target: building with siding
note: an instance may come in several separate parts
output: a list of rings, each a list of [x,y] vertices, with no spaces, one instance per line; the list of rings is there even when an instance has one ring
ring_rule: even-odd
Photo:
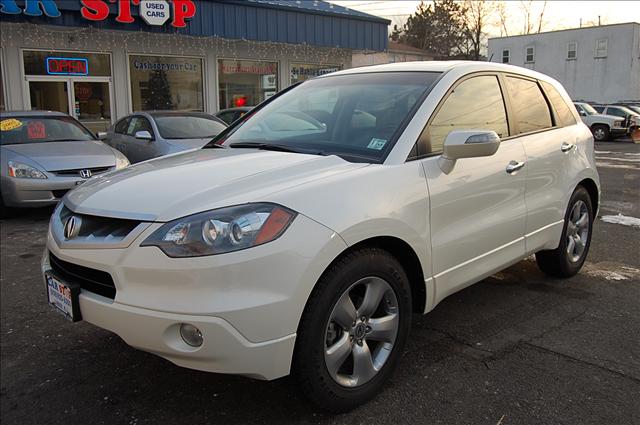
[[[506,63],[533,69],[551,76],[562,83],[574,100],[583,100],[591,102],[606,103],[628,100],[640,100],[640,23],[626,23],[564,30],[542,33],[489,39],[488,55],[491,61]]]
[[[102,130],[119,118],[134,111],[154,109],[193,110],[212,112],[232,106],[255,105],[285,87],[302,80],[351,66],[352,53],[356,51],[384,51],[387,47],[388,20],[321,1],[246,0],[143,0],[137,6],[128,1],[83,2],[79,0],[3,0],[0,4],[0,90],[1,108],[8,110],[38,109],[59,110],[75,116],[95,131]]]

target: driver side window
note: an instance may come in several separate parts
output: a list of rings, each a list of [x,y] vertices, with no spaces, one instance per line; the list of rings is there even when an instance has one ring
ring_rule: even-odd
[[[153,137],[153,131],[151,126],[147,119],[143,117],[134,116],[131,119],[128,126],[126,134],[131,137],[135,137],[135,134],[139,131],[148,131]]]
[[[424,155],[441,152],[446,136],[453,130],[490,130],[495,131],[501,139],[509,135],[505,105],[497,76],[487,75],[469,78],[458,85],[448,96],[435,115],[431,122],[422,133],[419,144],[420,150],[419,154]]]

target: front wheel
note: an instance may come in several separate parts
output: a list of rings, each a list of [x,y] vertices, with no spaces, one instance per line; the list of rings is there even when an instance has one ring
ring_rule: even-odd
[[[409,331],[411,319],[411,292],[407,276],[398,261],[387,252],[377,248],[362,248],[344,256],[327,270],[316,286],[306,306],[299,326],[294,357],[294,372],[307,396],[323,409],[337,413],[347,411],[365,402],[378,394],[393,371],[400,356]]]
[[[593,221],[593,209],[591,199],[586,189],[580,185],[574,192],[570,200],[565,219],[561,240],[558,249],[536,252],[536,260],[540,269],[547,274],[556,277],[571,277],[578,273],[585,261],[590,246]]]
[[[604,141],[609,139],[610,138],[610,134],[609,129],[607,126],[603,125],[594,125],[592,128],[592,133],[596,141]]]

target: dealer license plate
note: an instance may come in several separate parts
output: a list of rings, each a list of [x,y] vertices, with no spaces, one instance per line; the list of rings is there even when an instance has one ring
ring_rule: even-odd
[[[79,308],[78,297],[80,291],[79,287],[63,282],[47,272],[46,276],[48,300],[49,304],[57,311],[62,314],[68,319],[72,321],[76,321],[81,320]]]

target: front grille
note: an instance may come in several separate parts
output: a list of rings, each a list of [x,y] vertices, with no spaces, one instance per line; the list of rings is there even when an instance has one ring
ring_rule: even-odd
[[[120,219],[80,214],[75,214],[64,205],[59,216],[62,226],[71,215],[75,215],[81,218],[81,222],[80,229],[77,237],[82,238],[108,240],[119,240],[124,238],[141,223],[136,220]]]
[[[98,167],[82,169],[73,169],[65,170],[51,171],[56,175],[62,177],[80,177],[80,171],[85,170],[90,170],[92,175],[93,176],[101,174],[108,171],[113,167],[107,166],[109,167]]]
[[[52,192],[55,198],[61,198],[70,190],[68,189],[64,189],[62,190],[53,190]]]
[[[79,284],[82,289],[111,299],[115,299],[116,289],[113,280],[110,274],[106,272],[78,265],[64,261],[49,253],[49,259],[51,267],[55,274],[64,281],[71,283]]]

